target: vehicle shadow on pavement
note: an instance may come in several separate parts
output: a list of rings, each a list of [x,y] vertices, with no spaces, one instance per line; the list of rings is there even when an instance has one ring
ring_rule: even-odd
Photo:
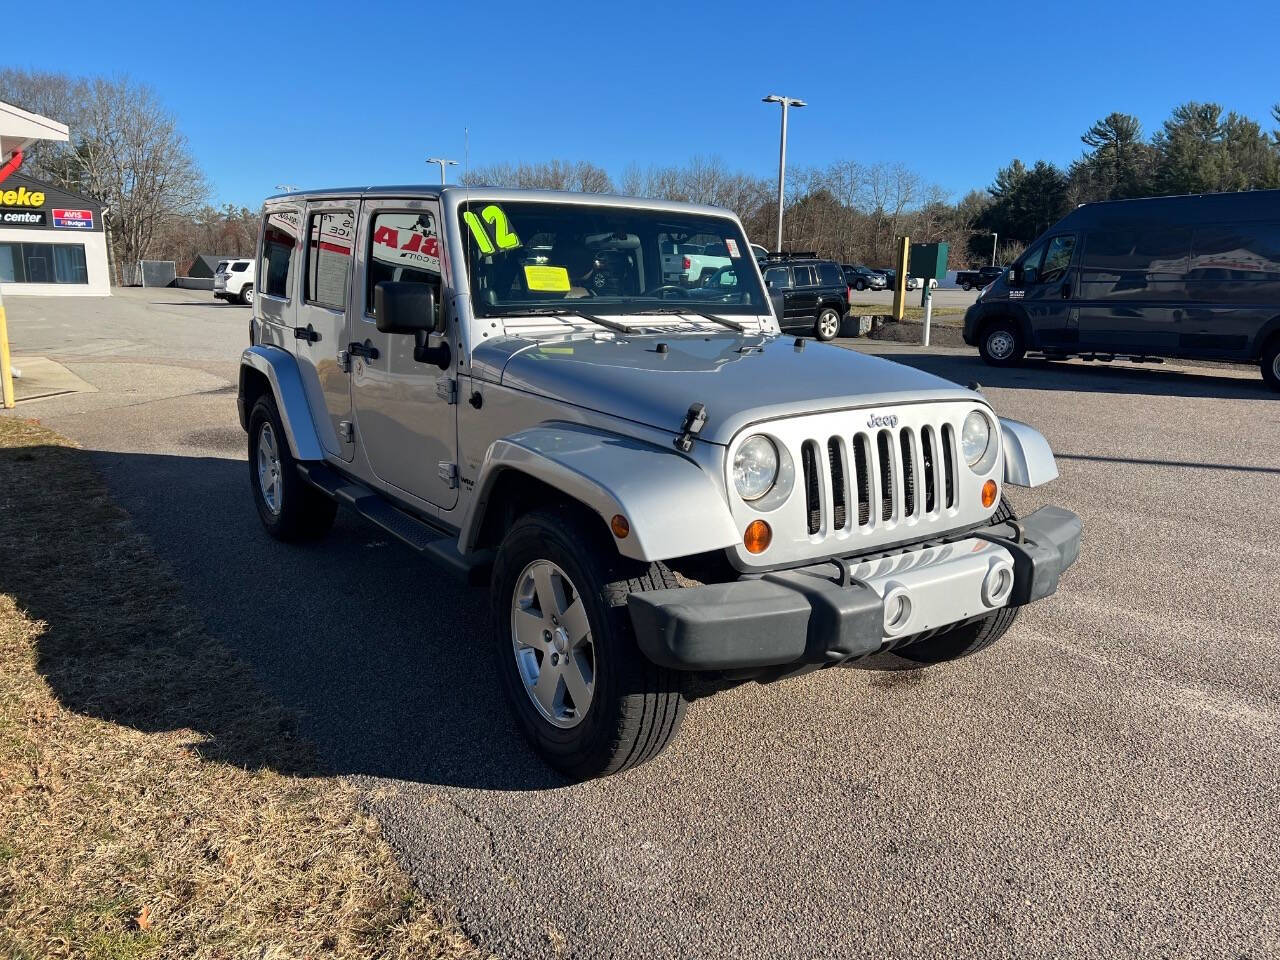
[[[63,456],[88,457],[107,481],[113,500],[124,508],[180,583],[181,596],[210,634],[250,669],[238,669],[163,621],[169,591],[153,596],[161,626],[139,619],[137,597],[117,598],[132,619],[113,622],[113,564],[99,564],[93,576],[13,576],[0,567],[0,589],[14,593],[31,615],[49,623],[39,643],[39,669],[68,709],[145,731],[196,729],[206,739],[194,748],[207,758],[254,769],[282,764],[290,773],[361,774],[446,785],[517,791],[559,787],[565,783],[528,749],[511,717],[491,665],[485,591],[463,586],[363,521],[341,512],[334,530],[325,540],[303,546],[277,543],[263,533],[251,499],[244,460],[91,452],[64,448]],[[281,704],[280,744],[244,743],[237,715]],[[315,770],[299,769],[299,750],[287,749],[296,732],[316,746]],[[162,670],[181,667],[182,683],[147,682],[146,669]],[[117,643],[98,642],[102,630],[120,635]],[[89,664],[76,662],[90,646],[94,655]]]
[[[1017,389],[1057,390],[1081,392],[1204,398],[1278,400],[1280,395],[1267,387],[1254,367],[1241,366],[1235,369],[1249,373],[1252,377],[1224,376],[1217,367],[1198,368],[1195,373],[1170,369],[1160,365],[1138,365],[1118,360],[1110,363],[1058,362],[1028,360],[1018,366],[1006,368],[991,367],[975,354],[971,356],[889,350],[874,352],[878,356],[931,373],[965,386],[976,381],[983,386]]]

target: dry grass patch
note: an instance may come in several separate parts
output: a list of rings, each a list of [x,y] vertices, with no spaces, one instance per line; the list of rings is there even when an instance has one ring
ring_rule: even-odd
[[[83,453],[34,423],[0,417],[0,956],[8,958],[282,958],[287,957],[418,958],[474,956],[474,948],[418,895],[346,782],[317,772],[308,744],[295,738],[290,717],[257,687],[249,671],[204,631],[194,614],[177,601],[177,584],[107,494]]]
[[[965,307],[941,306],[935,303],[931,315],[931,320],[936,323],[941,320],[945,324],[962,325]],[[892,304],[874,303],[852,303],[849,308],[849,314],[856,316],[889,316],[892,312]],[[924,312],[923,307],[904,305],[904,320],[923,322]]]

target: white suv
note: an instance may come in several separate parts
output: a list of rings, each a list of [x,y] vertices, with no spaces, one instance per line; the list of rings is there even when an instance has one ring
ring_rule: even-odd
[[[244,258],[234,260],[220,261],[215,272],[213,290],[215,298],[252,305],[254,298],[255,265],[252,259]]]

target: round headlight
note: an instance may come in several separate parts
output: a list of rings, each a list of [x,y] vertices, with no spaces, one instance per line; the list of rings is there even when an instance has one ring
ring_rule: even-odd
[[[973,468],[982,460],[987,451],[991,438],[991,430],[989,420],[981,413],[975,410],[968,415],[963,424],[961,440],[962,452],[969,467]]]
[[[777,449],[768,438],[758,435],[747,439],[738,447],[733,459],[733,477],[736,491],[744,500],[751,501],[758,499],[768,493],[778,476],[779,460]]]

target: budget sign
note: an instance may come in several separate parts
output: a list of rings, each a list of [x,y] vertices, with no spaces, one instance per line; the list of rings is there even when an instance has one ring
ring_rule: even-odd
[[[54,208],[51,212],[54,227],[67,228],[93,229],[93,212],[89,210],[78,210]]]

